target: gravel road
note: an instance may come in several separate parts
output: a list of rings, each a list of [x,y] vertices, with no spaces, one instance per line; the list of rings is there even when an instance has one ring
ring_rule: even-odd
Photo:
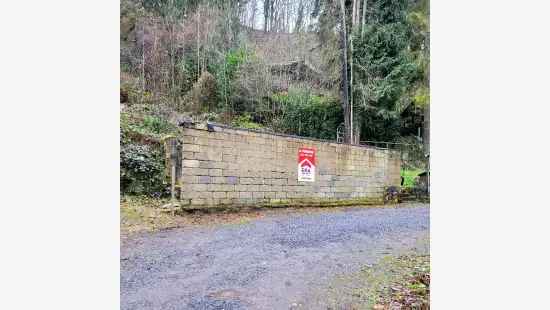
[[[152,234],[141,234],[124,243],[121,249],[121,309],[326,309],[324,298],[328,283],[337,275],[355,272],[362,265],[375,262],[383,256],[412,250],[424,253],[428,251],[427,244],[418,242],[429,237],[429,207],[425,204],[413,204],[389,208],[348,208],[341,211],[330,211],[311,214],[300,213],[269,216],[249,223],[187,229],[175,229]]]

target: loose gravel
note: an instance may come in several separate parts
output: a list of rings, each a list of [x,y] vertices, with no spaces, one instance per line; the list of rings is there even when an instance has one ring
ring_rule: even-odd
[[[176,229],[150,234],[143,234],[125,242],[121,249],[121,309],[236,309],[326,309],[324,294],[331,279],[338,274],[352,273],[366,263],[374,263],[384,255],[401,253],[412,250],[423,253],[429,252],[427,245],[418,240],[427,240],[429,233],[429,207],[425,204],[409,204],[390,208],[349,208],[340,212],[304,213],[275,215],[243,224],[220,225],[212,227],[200,227],[192,230]]]

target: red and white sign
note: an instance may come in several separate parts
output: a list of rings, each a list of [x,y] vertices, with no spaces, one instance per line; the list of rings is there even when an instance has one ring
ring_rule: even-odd
[[[299,148],[298,153],[298,181],[313,182],[315,181],[315,148]]]

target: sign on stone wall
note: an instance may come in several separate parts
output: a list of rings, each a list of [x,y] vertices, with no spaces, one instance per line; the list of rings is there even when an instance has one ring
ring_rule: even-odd
[[[315,181],[315,148],[299,148],[298,153],[298,181],[313,182]]]

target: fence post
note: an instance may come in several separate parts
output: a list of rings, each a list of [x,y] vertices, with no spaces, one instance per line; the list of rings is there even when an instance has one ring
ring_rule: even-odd
[[[177,141],[174,137],[172,140],[171,138],[171,149],[170,147],[171,155],[170,153],[171,161],[171,202],[175,204],[176,187],[175,189],[177,175],[176,177],[176,161],[178,156],[177,155]],[[172,215],[176,215],[173,207],[172,211]]]
[[[176,197],[176,185],[178,180],[177,169],[178,169],[177,162],[179,157],[178,150],[178,141],[176,137],[166,137],[164,141],[165,142],[166,164],[166,174],[170,179],[170,184],[171,200],[170,204],[173,206],[175,205]],[[175,215],[175,211],[172,207],[172,215]]]

